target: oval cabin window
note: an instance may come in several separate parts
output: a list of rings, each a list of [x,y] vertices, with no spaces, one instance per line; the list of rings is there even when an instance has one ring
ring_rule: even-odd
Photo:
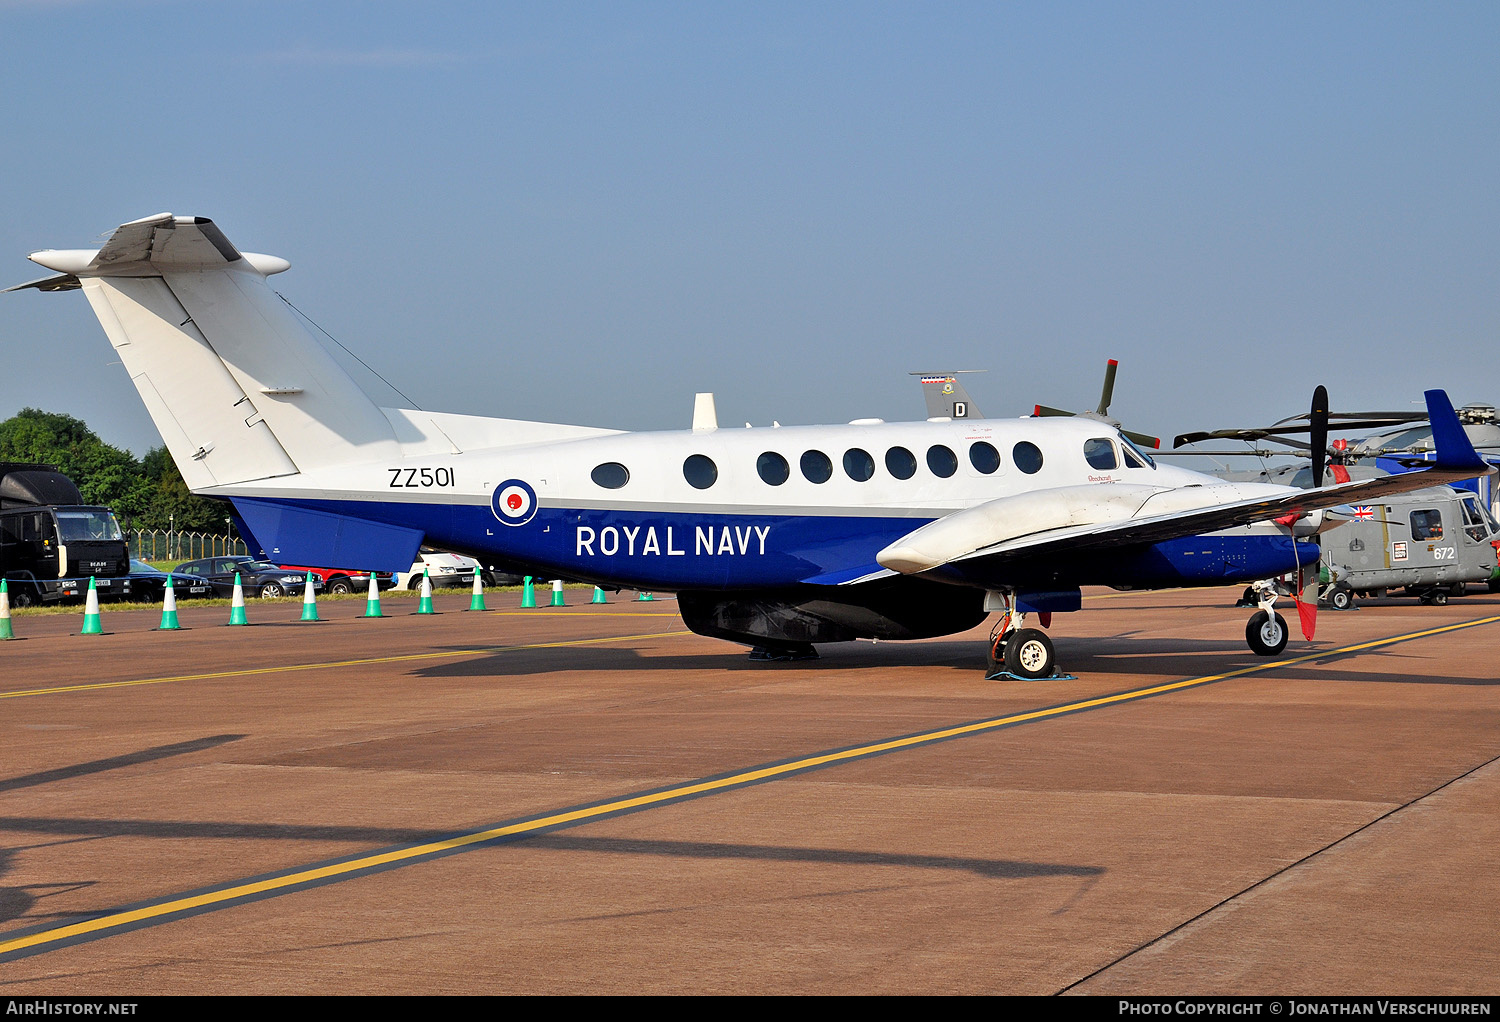
[[[717,468],[712,459],[700,454],[695,454],[688,457],[683,464],[683,473],[686,480],[689,484],[698,489],[706,489],[714,485],[717,479]]]
[[[598,465],[592,471],[591,478],[594,483],[602,488],[617,489],[626,485],[629,480],[629,471],[623,464],[611,462]]]

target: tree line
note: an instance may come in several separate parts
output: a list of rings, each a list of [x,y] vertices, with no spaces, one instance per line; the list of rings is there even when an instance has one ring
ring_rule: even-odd
[[[0,423],[0,461],[40,463],[54,466],[74,481],[86,504],[111,506],[125,527],[227,534],[228,504],[191,494],[170,454],[163,445],[152,449],[141,459],[100,439],[82,420],[69,415],[28,408]]]

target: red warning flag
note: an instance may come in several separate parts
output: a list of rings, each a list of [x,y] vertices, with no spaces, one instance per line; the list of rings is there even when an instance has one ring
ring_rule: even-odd
[[[1306,640],[1311,641],[1314,637],[1316,625],[1317,601],[1306,602],[1297,597],[1295,600],[1302,632]]]

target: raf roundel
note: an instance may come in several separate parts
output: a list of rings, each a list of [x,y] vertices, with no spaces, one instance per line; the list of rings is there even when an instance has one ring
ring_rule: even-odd
[[[534,515],[537,509],[537,500],[533,489],[525,482],[512,479],[501,483],[495,490],[491,502],[492,511],[500,522],[509,526],[518,526],[526,524]]]

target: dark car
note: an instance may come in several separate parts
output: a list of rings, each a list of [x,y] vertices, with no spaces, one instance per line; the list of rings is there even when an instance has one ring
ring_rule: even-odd
[[[241,555],[205,558],[178,565],[173,572],[199,575],[209,580],[219,596],[232,596],[236,573],[240,576],[243,592],[247,596],[277,597],[304,593],[306,573],[282,567],[271,562]],[[314,574],[313,585],[315,594],[323,591],[324,583]]]
[[[130,562],[130,599],[162,602],[169,573],[155,568],[143,561],[132,558]],[[203,598],[216,596],[216,591],[211,581],[202,576],[173,571],[171,575],[175,598]]]

